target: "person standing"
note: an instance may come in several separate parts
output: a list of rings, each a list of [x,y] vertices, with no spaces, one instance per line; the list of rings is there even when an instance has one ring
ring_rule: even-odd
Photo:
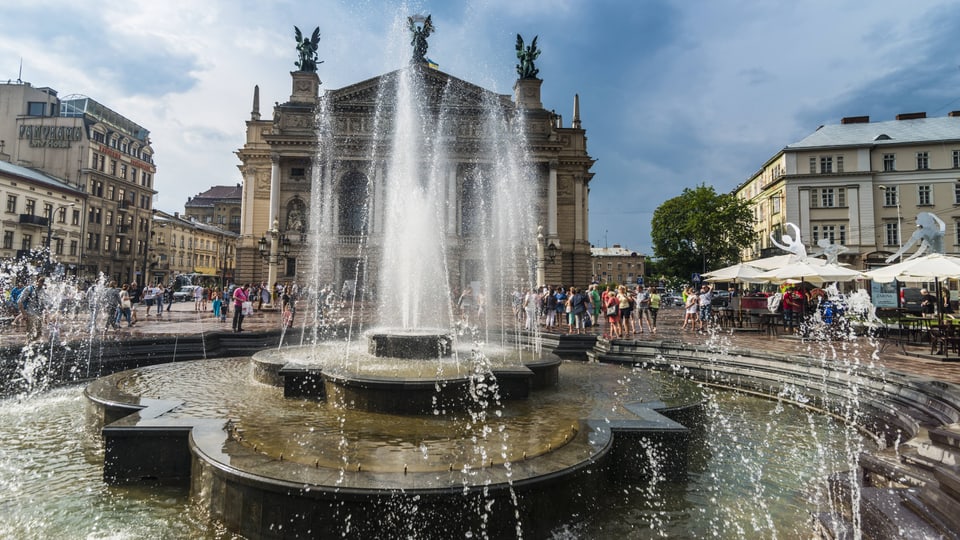
[[[705,331],[711,320],[713,295],[711,285],[703,285],[701,288],[698,300],[699,314],[699,331]]]
[[[661,296],[657,289],[651,286],[648,290],[650,295],[649,310],[651,328],[653,333],[656,333],[657,329],[657,317],[661,302]]]
[[[129,284],[124,284],[119,292],[119,308],[117,314],[117,318],[114,326],[119,327],[120,322],[124,317],[128,324],[128,328],[134,326],[136,322],[133,322],[131,313],[132,309],[132,303],[129,292]]]
[[[233,304],[234,314],[232,327],[234,332],[238,333],[242,332],[242,323],[244,318],[243,307],[244,302],[248,302],[248,292],[251,285],[247,284],[236,288],[233,293]]]
[[[161,283],[157,283],[153,288],[153,294],[155,299],[156,309],[156,314],[158,318],[162,318],[164,309],[165,289]]]
[[[42,319],[43,311],[42,294],[45,283],[45,278],[41,276],[37,278],[35,283],[27,286],[20,293],[17,302],[19,311],[26,323],[27,336],[28,340],[32,341],[39,340],[42,336]]]
[[[149,319],[151,309],[154,305],[155,301],[155,289],[149,284],[143,287],[142,295],[143,301],[146,306],[145,315]],[[136,284],[134,283],[129,286],[136,289]],[[133,298],[131,294],[131,302],[134,303]]]
[[[698,295],[697,295],[692,287],[687,287],[684,292],[684,307],[685,311],[684,318],[681,330],[685,330],[689,322],[691,330],[696,330],[697,318],[699,303]]]

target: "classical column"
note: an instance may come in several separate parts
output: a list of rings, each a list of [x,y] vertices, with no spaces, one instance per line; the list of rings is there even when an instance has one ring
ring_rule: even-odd
[[[583,211],[584,207],[583,202],[583,188],[582,175],[575,175],[574,180],[575,212],[575,241],[579,242],[584,239],[584,220]]]
[[[447,204],[447,235],[455,235],[458,229],[457,224],[458,193],[457,190],[457,164],[454,162],[449,165],[449,169],[447,173],[446,198]]]
[[[280,158],[278,154],[271,154],[271,161],[270,197],[269,216],[269,223],[272,224],[279,221],[280,193]]]
[[[547,196],[547,239],[555,239],[557,236],[557,174],[558,160],[551,160],[549,163],[549,174]]]

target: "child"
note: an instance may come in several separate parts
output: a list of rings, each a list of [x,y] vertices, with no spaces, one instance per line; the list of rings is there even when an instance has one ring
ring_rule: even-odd
[[[221,294],[215,292],[214,295],[213,304],[212,302],[213,308],[214,316],[220,320],[220,322],[225,322],[225,316],[222,312],[222,306],[223,304]]]

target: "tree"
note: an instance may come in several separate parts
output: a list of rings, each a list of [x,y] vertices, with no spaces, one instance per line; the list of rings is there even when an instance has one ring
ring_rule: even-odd
[[[702,184],[694,189],[685,188],[680,196],[667,200],[655,210],[652,221],[652,242],[655,255],[659,258],[659,270],[665,273],[686,277],[695,272],[702,272],[736,263],[742,250],[748,247],[755,241],[754,220],[751,204],[731,194],[717,194],[713,187]]]

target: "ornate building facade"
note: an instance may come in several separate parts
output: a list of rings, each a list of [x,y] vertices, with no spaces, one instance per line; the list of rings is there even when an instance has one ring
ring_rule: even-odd
[[[240,244],[237,255],[237,278],[241,281],[299,280],[311,268],[305,260],[307,240],[319,232],[310,229],[314,184],[332,185],[333,220],[330,229],[336,237],[333,252],[324,254],[333,275],[320,276],[326,283],[342,284],[362,264],[373,273],[380,253],[383,182],[385,178],[383,156],[374,161],[369,148],[388,146],[375,135],[378,91],[396,75],[396,71],[320,95],[321,82],[314,71],[292,71],[292,92],[288,101],[275,105],[271,119],[260,118],[259,89],[255,87],[251,116],[247,122],[246,143],[237,153],[243,178],[243,195]],[[564,126],[560,116],[543,108],[540,98],[541,79],[528,78],[517,79],[513,96],[496,94],[422,64],[405,68],[421,70],[425,86],[457,93],[459,101],[444,136],[449,137],[447,175],[451,188],[447,222],[454,234],[447,242],[455,260],[449,265],[450,283],[460,287],[472,280],[469,235],[464,223],[471,176],[483,160],[478,150],[483,146],[480,113],[489,103],[497,103],[512,117],[521,116],[528,146],[526,153],[536,174],[536,207],[543,249],[551,246],[555,256],[543,261],[537,277],[548,283],[589,283],[592,268],[588,226],[589,210],[588,198],[593,160],[588,154],[576,96],[571,126]],[[325,108],[330,146],[318,151],[317,113],[321,102]],[[371,216],[361,217],[359,209],[367,192],[371,193]]]

